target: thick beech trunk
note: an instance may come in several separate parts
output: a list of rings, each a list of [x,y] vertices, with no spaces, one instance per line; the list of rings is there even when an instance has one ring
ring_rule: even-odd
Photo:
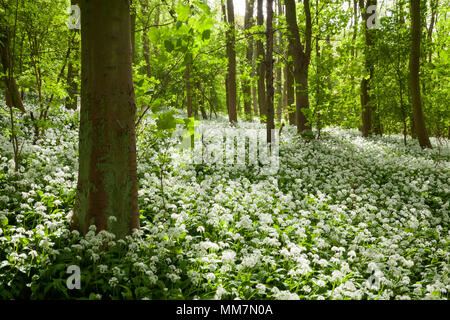
[[[136,150],[135,133],[135,101],[132,77],[132,60],[130,34],[130,9],[128,0],[111,1],[107,0],[81,0],[82,76],[79,146],[79,166],[76,202],[74,213],[73,227],[86,234],[90,225],[96,225],[97,231],[106,230],[115,234],[119,239],[131,233],[132,229],[139,228],[139,214],[137,198]]]

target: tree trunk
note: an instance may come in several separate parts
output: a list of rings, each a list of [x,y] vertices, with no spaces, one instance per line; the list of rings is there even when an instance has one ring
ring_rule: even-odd
[[[276,69],[276,75],[275,73],[276,82],[275,80],[276,86],[276,109],[277,121],[280,122],[281,120],[283,110],[282,87],[282,81],[281,52],[283,51],[282,38],[282,31],[278,31],[276,38],[276,45],[277,49],[280,53],[277,60],[278,65]],[[280,17],[282,13],[282,9],[281,0],[277,0],[277,25],[280,26]]]
[[[270,143],[272,142],[272,129],[274,129],[274,85],[273,62],[273,39],[274,35],[273,28],[273,0],[267,0],[267,30],[266,35],[267,41],[266,64],[266,75],[267,97],[267,142]]]
[[[136,110],[132,74],[132,59],[130,33],[130,9],[128,1],[90,0],[81,0],[81,27],[82,82],[79,145],[79,166],[76,203],[74,210],[73,227],[84,234],[88,231],[90,225],[96,225],[97,231],[106,230],[121,238],[131,233],[133,229],[139,228],[139,218],[137,184],[135,126],[135,116]]]
[[[131,26],[130,30],[131,40],[131,46],[132,54],[131,52],[132,61],[133,65],[135,63],[136,53],[135,42],[136,36],[136,11],[134,7],[133,6],[133,0],[130,0],[130,20]]]
[[[191,67],[191,63],[187,63],[186,68],[186,92],[187,110],[187,114],[188,118],[192,117],[192,91],[190,71]]]
[[[0,27],[0,57],[3,69],[3,75],[1,78],[5,86],[5,94],[6,104],[10,107],[14,107],[24,112],[26,112],[13,74],[13,67],[11,59],[11,54],[9,42],[10,42],[9,31],[7,27]]]
[[[236,105],[237,99],[236,76],[236,62],[235,39],[235,30],[234,11],[233,0],[227,0],[227,19],[228,23],[227,30],[227,44],[226,48],[228,60],[228,73],[227,77],[228,81],[228,103],[227,101],[229,120],[231,122],[237,122],[237,109]]]
[[[150,53],[150,43],[148,35],[148,28],[147,28],[143,30],[143,54],[145,62],[145,72],[148,78],[151,78],[151,74]],[[145,1],[142,5],[142,8],[145,15],[148,15],[148,5]]]
[[[79,69],[77,66],[79,58],[79,42],[78,40],[79,30],[74,28],[75,29],[70,30],[69,43],[69,49],[70,53],[68,58],[67,73],[67,89],[68,97],[64,106],[68,109],[77,109],[78,86],[76,78],[79,78]],[[71,0],[71,5],[78,5],[78,0]]]
[[[310,60],[311,48],[311,17],[310,13],[309,0],[304,0],[303,2],[305,10],[306,28],[305,33],[305,48],[300,42],[299,31],[297,23],[295,0],[286,0],[286,19],[288,26],[290,51],[293,56],[294,67],[295,89],[296,95],[297,129],[298,133],[303,133],[312,129],[305,115],[303,110],[308,109],[309,107],[308,82],[308,69]]]
[[[267,117],[266,95],[265,84],[265,62],[264,64],[265,59],[264,46],[261,37],[259,37],[256,44],[257,54],[257,69],[258,81],[257,85],[258,95],[259,114],[262,119],[265,115]],[[257,0],[257,22],[258,26],[264,26],[263,5],[263,0]]]
[[[289,124],[293,126],[296,125],[296,111],[294,107],[295,101],[294,79],[293,70],[293,64],[291,59],[289,59],[286,64],[285,69],[285,76],[286,106],[288,113]],[[289,45],[288,54],[291,58],[293,55]]]
[[[252,102],[251,82],[250,79],[244,79],[242,87],[244,103],[244,111],[247,120],[251,120],[252,110],[251,106]],[[244,21],[244,29],[247,31],[253,27],[253,23],[254,1],[256,0],[246,0],[246,11]],[[246,53],[245,59],[246,65],[252,65],[253,47],[253,37],[248,35]]]
[[[197,81],[197,87],[198,93],[197,95],[198,99],[198,104],[201,112],[202,118],[203,120],[207,120],[208,118],[204,105],[205,98],[202,92],[200,81]]]
[[[364,22],[365,42],[366,45],[364,49],[365,55],[365,68],[369,75],[367,80],[364,76],[361,82],[361,89],[362,131],[362,135],[367,138],[372,132],[372,105],[370,93],[370,82],[373,77],[374,70],[372,60],[371,53],[373,49],[372,31],[367,26],[369,18],[371,14],[367,13],[366,11],[369,6],[378,4],[376,0],[368,0],[364,5],[364,0],[360,0],[361,14]]]
[[[423,115],[420,88],[420,78],[419,74],[420,70],[420,55],[421,33],[421,14],[420,1],[416,0],[410,0],[411,20],[411,35],[412,43],[411,41],[410,70],[410,81],[411,93],[415,126],[415,129],[421,148],[431,148],[431,144],[426,129]]]
[[[253,45],[252,60],[252,84],[253,82],[252,89],[252,95],[253,113],[256,117],[257,116],[259,115],[258,96],[258,89],[256,84],[255,86],[254,80],[257,75],[257,50],[256,45]]]

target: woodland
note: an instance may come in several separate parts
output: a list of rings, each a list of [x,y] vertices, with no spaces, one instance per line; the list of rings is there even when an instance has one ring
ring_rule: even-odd
[[[86,299],[103,300],[447,300],[450,292],[450,144],[450,0],[0,0],[0,300]]]

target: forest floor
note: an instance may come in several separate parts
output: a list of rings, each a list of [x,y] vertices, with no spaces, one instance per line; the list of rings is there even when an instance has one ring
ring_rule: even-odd
[[[72,212],[77,172],[77,112],[64,111],[54,118],[44,138],[32,145],[32,126],[24,117],[18,142],[23,145],[19,171],[15,173],[11,143],[8,136],[9,120],[7,113],[0,116],[0,298],[180,299],[448,299],[450,290],[449,269],[450,158],[449,141],[441,141],[442,147],[422,151],[416,141],[409,140],[405,147],[401,136],[388,136],[363,139],[358,131],[329,128],[322,131],[320,139],[306,143],[295,137],[295,128],[284,128],[281,137],[276,169],[264,174],[256,166],[189,164],[174,142],[160,143],[148,148],[148,136],[138,138],[139,205],[141,213],[141,230],[121,241],[106,232],[95,233],[93,229],[84,237],[67,229]],[[81,268],[81,289],[67,290],[67,268],[72,264]],[[264,129],[262,125],[254,123],[239,123],[238,128]],[[217,128],[229,125],[224,121],[209,121]],[[103,250],[101,245],[106,239],[110,250]],[[170,155],[171,162],[163,161],[162,154]]]

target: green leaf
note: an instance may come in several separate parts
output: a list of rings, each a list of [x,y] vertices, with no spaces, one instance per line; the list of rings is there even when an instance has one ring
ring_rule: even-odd
[[[159,115],[158,116],[158,120],[157,118],[156,122],[158,129],[163,130],[172,130],[176,128],[176,120],[174,116],[173,115],[173,111],[171,111],[169,112],[163,113]]]
[[[188,130],[190,135],[194,135],[195,127],[195,118],[193,117],[189,117],[191,118],[184,119],[185,126],[187,130]]]
[[[202,40],[207,40],[209,39],[211,34],[211,30],[209,29],[205,30],[204,30],[202,34]]]
[[[192,62],[193,58],[193,56],[191,52],[190,52],[186,53],[186,54],[184,58],[184,63],[187,64],[191,62]]]
[[[188,18],[190,13],[190,7],[187,5],[183,5],[181,2],[177,8],[176,7],[176,12],[178,15],[178,20],[182,21],[183,22],[187,21]]]
[[[166,51],[170,53],[171,52],[174,50],[174,45],[171,40],[165,40],[164,43],[164,45],[166,49]]]

